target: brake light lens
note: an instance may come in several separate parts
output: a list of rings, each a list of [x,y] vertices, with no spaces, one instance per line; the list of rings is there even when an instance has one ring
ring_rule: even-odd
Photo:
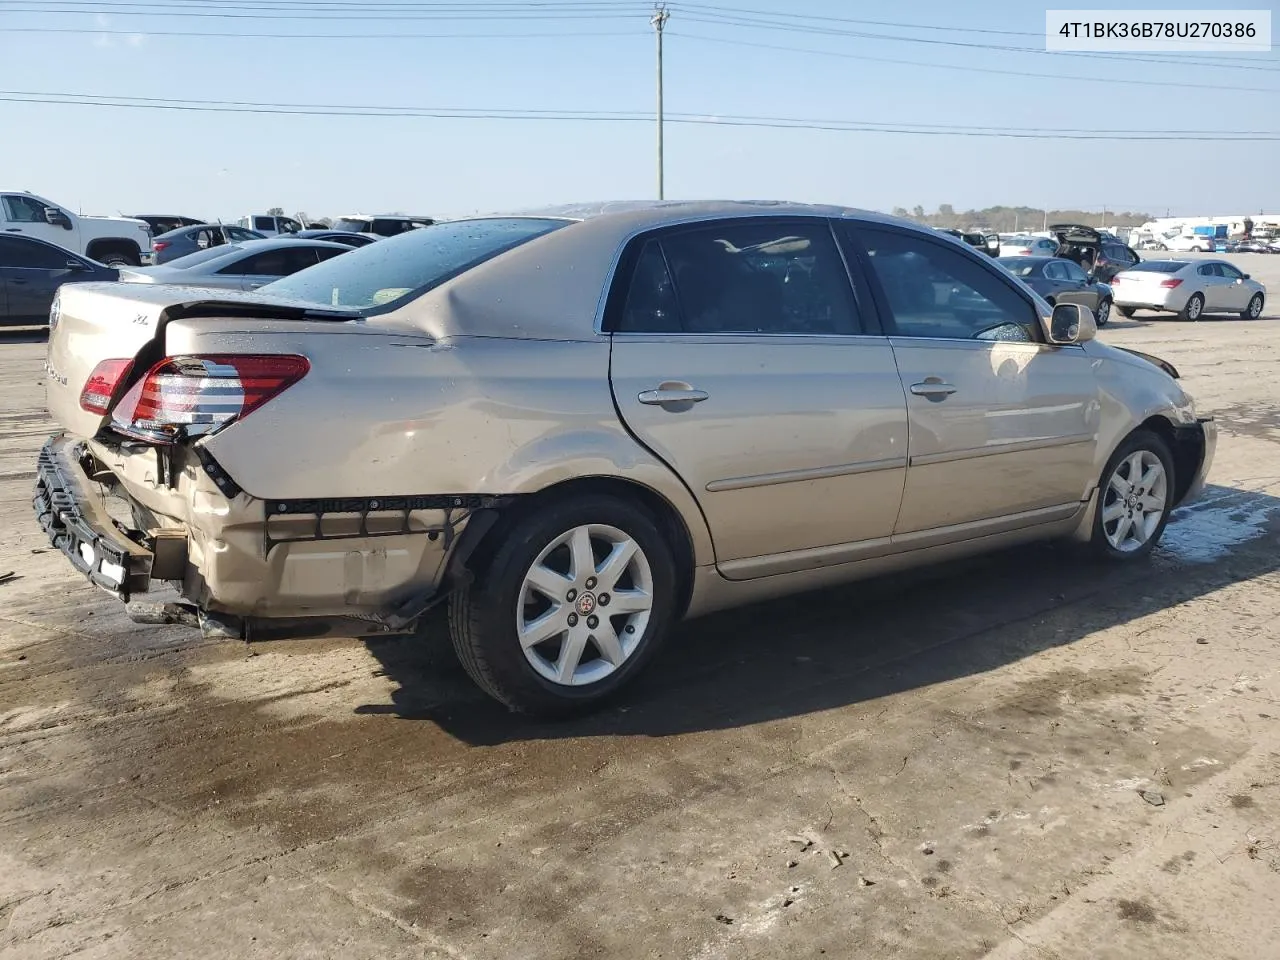
[[[82,409],[90,413],[101,416],[106,414],[120,386],[127,376],[132,366],[132,361],[127,359],[108,359],[97,364],[83,387],[79,402]]]
[[[171,242],[167,241],[153,241],[152,248],[154,252],[160,252],[169,246]]]
[[[1183,281],[1179,278],[1171,278],[1161,281],[1160,286],[1163,288],[1172,289],[1178,287]]]
[[[172,443],[187,437],[204,435],[247,416],[303,378],[310,369],[308,359],[298,355],[204,355],[169,358],[156,365],[124,395],[114,410],[113,425],[116,430],[129,436],[161,443]]]

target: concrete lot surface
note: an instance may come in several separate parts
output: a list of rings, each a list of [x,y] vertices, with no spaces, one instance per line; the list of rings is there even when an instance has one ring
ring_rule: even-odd
[[[0,337],[0,571],[17,575],[0,586],[0,958],[655,958],[1024,958],[1028,960],[1276,957],[1280,936],[1280,376],[1280,315],[1273,304],[1262,321],[1114,319],[1101,338],[1168,358],[1223,431],[1207,497],[1179,513],[1149,566],[1099,568],[1066,547],[1037,547],[948,568],[788,600],[684,625],[645,679],[619,706],[588,720],[549,726],[506,716],[467,683],[437,623],[420,639],[244,644],[202,641],[187,629],[131,625],[117,602],[89,587],[44,540],[29,511],[34,452],[52,427],[42,408],[40,339]],[[1280,256],[1232,257],[1280,295]]]

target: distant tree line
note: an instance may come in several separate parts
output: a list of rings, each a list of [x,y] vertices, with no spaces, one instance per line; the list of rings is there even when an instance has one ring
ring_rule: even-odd
[[[992,206],[981,210],[972,209],[959,213],[949,204],[941,204],[934,213],[927,213],[920,204],[909,210],[904,207],[893,207],[892,214],[931,226],[958,229],[972,228],[992,232],[1039,231],[1048,223],[1079,223],[1094,226],[1120,227],[1141,225],[1151,219],[1151,215],[1141,212],[1104,212],[1073,210],[1048,210],[1029,207]]]

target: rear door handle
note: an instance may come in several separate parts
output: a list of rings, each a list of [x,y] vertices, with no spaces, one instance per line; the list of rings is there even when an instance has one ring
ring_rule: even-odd
[[[652,405],[687,404],[697,403],[709,399],[709,394],[705,391],[694,388],[688,384],[680,382],[669,381],[663,383],[656,389],[644,391],[638,394],[637,399],[641,404]]]
[[[913,395],[926,397],[932,400],[941,400],[957,391],[957,388],[953,385],[934,378],[930,378],[923,382],[912,384],[909,389]]]

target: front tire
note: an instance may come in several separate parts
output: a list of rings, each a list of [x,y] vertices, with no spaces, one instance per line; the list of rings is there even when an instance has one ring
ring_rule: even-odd
[[[473,582],[450,598],[450,630],[454,647],[466,672],[484,691],[514,711],[543,716],[565,716],[594,709],[628,683],[651,661],[676,615],[676,588],[672,550],[647,510],[617,497],[593,495],[548,502],[495,531],[497,548],[482,562]]]
[[[1130,561],[1146,557],[1158,543],[1165,529],[1173,503],[1175,477],[1172,455],[1166,443],[1157,433],[1141,428],[1129,436],[1113,454],[1101,476],[1090,544],[1095,552],[1107,560]]]
[[[1242,312],[1241,317],[1246,320],[1256,320],[1261,316],[1264,305],[1264,298],[1262,293],[1256,293],[1251,299],[1245,311]]]
[[[1203,314],[1205,304],[1205,300],[1202,294],[1198,293],[1194,293],[1188,300],[1179,314],[1180,319],[1194,322],[1199,320]]]

